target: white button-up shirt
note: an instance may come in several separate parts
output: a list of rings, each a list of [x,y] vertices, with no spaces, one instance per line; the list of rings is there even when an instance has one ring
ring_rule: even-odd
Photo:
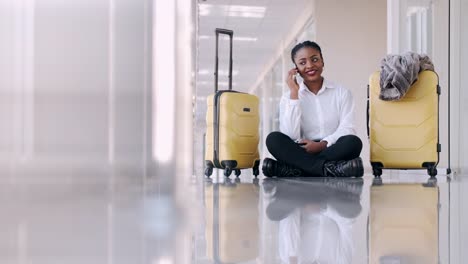
[[[317,94],[312,93],[301,80],[299,84],[299,91],[297,100],[290,99],[290,92],[283,93],[280,103],[280,131],[294,140],[306,139],[311,140],[323,140],[328,142],[328,147],[334,144],[341,136],[348,135],[355,135],[354,123],[354,104],[352,95],[350,91],[340,85],[331,82],[324,79],[322,87]]]

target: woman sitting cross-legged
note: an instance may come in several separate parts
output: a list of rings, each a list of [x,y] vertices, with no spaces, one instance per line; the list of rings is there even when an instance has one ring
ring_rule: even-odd
[[[289,177],[294,176],[339,177],[363,177],[363,167],[362,160],[359,156],[362,149],[362,142],[355,134],[353,123],[354,104],[351,92],[342,86],[325,79],[322,75],[324,64],[321,48],[314,42],[306,41],[296,45],[291,52],[291,57],[296,67],[288,71],[287,82],[289,91],[284,94],[280,103],[280,132],[271,132],[266,139],[266,145],[269,151],[276,159],[264,158],[262,169],[265,176]],[[298,83],[296,79],[296,73],[304,79]]]

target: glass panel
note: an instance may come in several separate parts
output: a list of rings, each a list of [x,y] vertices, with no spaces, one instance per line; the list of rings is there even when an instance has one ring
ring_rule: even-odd
[[[279,104],[282,94],[284,84],[285,86],[284,79],[283,64],[281,59],[278,59],[273,68],[272,74],[273,76],[272,84],[273,84],[271,97],[269,98],[273,105],[272,109],[270,119],[272,131],[279,131]]]
[[[116,0],[102,1],[84,0],[80,1],[28,0],[1,0],[0,5],[0,100],[0,159],[17,160],[53,159],[74,162],[80,159],[87,161],[95,159],[112,161],[116,159],[124,160],[140,158],[145,144],[142,140],[144,123],[143,114],[149,77],[147,72],[149,43],[149,15],[146,0],[121,2]]]
[[[430,57],[432,54],[432,32],[433,28],[432,23],[432,7],[429,1],[408,1],[406,16],[406,37],[407,41],[406,46],[406,50],[415,52],[420,53],[428,54]]]
[[[316,35],[315,22],[313,18],[311,18],[306,24],[304,28],[302,33],[297,37],[298,42],[302,42],[308,40],[313,41],[316,39]]]

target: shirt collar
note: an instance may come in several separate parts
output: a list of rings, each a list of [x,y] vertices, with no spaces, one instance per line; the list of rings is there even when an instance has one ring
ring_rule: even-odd
[[[322,93],[327,89],[331,88],[335,88],[335,87],[334,83],[330,81],[325,78],[324,79],[324,80],[321,88],[317,94],[318,95]],[[307,91],[310,92],[307,87],[304,83],[304,81],[302,80],[299,85],[300,89],[299,90],[303,92],[303,91]]]

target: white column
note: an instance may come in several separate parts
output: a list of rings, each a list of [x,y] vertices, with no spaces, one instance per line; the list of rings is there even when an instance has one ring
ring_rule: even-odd
[[[193,119],[194,115],[193,108],[195,104],[194,91],[195,77],[195,53],[196,49],[195,42],[195,21],[196,17],[194,5],[197,1],[187,0],[176,0],[177,4],[175,12],[176,18],[176,42],[174,46],[178,52],[174,54],[175,62],[174,74],[177,70],[175,99],[175,134],[174,151],[175,166],[174,173],[170,176],[175,176],[174,181],[176,184],[176,201],[179,206],[185,206],[186,212],[189,212],[192,207],[191,201],[187,191],[193,171],[193,149],[194,139],[193,135],[194,125]],[[190,232],[183,228],[177,228],[175,250],[176,255],[173,263],[191,263],[192,249],[192,241]],[[205,177],[202,175],[195,175],[201,177]]]
[[[468,70],[468,53],[467,49],[468,41],[468,19],[467,15],[468,9],[468,5],[467,1],[460,1],[460,6],[458,15],[460,20],[459,29],[458,27],[460,37],[458,45],[457,53],[453,54],[455,56],[459,55],[459,72],[455,79],[459,78],[459,85],[454,88],[459,90],[459,97],[452,96],[452,98],[459,98],[459,114],[458,119],[454,119],[453,122],[460,122],[460,128],[458,138],[459,138],[460,154],[460,159],[459,163],[461,168],[461,173],[465,175],[468,171],[468,140],[466,134],[468,131],[468,123],[465,116],[468,114],[468,92],[466,88],[468,87],[468,77],[466,73]],[[456,70],[454,66],[451,70]]]
[[[461,54],[461,21],[460,0],[451,0],[450,40],[450,86],[451,100],[450,104],[451,120],[451,163],[452,169],[455,174],[456,168],[460,168],[462,164],[460,161],[463,148],[460,145],[462,132],[461,134],[461,122],[462,122],[460,109],[460,90],[461,70],[460,68],[462,59],[460,58]]]
[[[153,156],[156,162],[165,163],[170,162],[174,155],[174,126],[176,117],[175,112],[175,96],[176,84],[175,80],[176,62],[176,55],[175,50],[176,44],[176,2],[172,1],[154,1],[154,5],[153,58],[153,119]]]
[[[14,56],[15,66],[14,99],[15,103],[13,116],[14,158],[24,161],[31,158],[34,152],[34,47],[35,43],[34,34],[34,18],[35,0],[20,0],[15,2],[14,9],[15,19],[14,23],[15,27],[15,49]]]
[[[114,0],[108,0],[109,5],[108,12],[108,95],[107,97],[108,103],[108,161],[110,164],[114,164],[115,154],[115,106],[115,98],[114,75],[115,63],[114,58],[115,36],[115,5]]]

